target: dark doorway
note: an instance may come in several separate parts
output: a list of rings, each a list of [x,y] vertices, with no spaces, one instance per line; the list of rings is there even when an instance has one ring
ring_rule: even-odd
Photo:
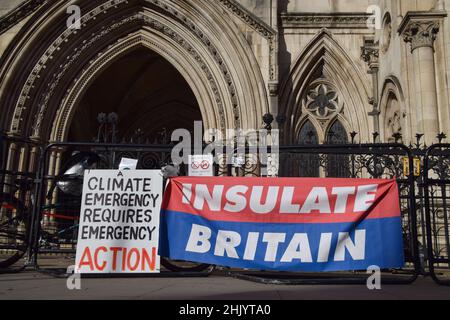
[[[72,121],[69,137],[69,141],[78,142],[86,142],[95,140],[98,135],[99,122],[98,115],[102,113],[107,114],[114,113],[118,114],[117,133],[117,141],[137,141],[156,143],[164,143],[175,129],[184,128],[192,131],[195,121],[201,121],[202,117],[196,98],[185,79],[170,63],[157,53],[145,48],[140,48],[129,53],[115,62],[102,72],[86,91],[79,105]]]

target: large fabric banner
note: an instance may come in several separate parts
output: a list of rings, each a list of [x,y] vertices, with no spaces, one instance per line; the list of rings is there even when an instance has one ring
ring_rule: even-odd
[[[230,178],[224,177],[206,178],[171,178],[162,203],[160,239],[160,255],[171,259],[205,263],[231,267],[266,270],[320,272],[337,271],[366,270],[371,266],[377,266],[383,269],[403,267],[404,261],[400,206],[398,188],[395,180],[337,179]]]

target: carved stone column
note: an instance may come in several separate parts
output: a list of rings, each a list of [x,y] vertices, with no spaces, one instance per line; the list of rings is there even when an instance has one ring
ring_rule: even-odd
[[[418,129],[419,133],[423,133],[427,145],[431,145],[435,140],[437,135],[440,131],[439,124],[438,99],[437,92],[435,62],[434,53],[434,42],[439,31],[440,25],[440,20],[447,16],[441,12],[410,12],[405,16],[400,27],[399,32],[405,41],[411,44],[411,50],[413,57],[416,96],[414,98],[417,106],[416,113]]]
[[[361,56],[364,61],[368,64],[369,69],[368,73],[372,76],[372,80],[373,92],[372,97],[369,102],[373,106],[373,110],[368,115],[373,117],[374,132],[380,133],[380,123],[379,116],[380,118],[379,101],[379,44],[374,42],[373,40],[366,40],[363,47],[361,49]],[[378,136],[375,142],[380,142],[380,136]]]

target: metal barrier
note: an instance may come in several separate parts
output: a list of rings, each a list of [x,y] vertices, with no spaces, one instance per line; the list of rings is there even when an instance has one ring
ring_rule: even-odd
[[[30,227],[32,200],[36,168],[41,150],[40,144],[34,141],[4,134],[0,134],[0,201],[0,269],[4,269],[9,266],[19,261],[25,253],[31,242],[29,237]]]
[[[118,169],[122,158],[139,159],[138,169],[158,169],[171,163],[171,154],[173,146],[166,145],[114,144],[88,143],[56,143],[47,146],[40,157],[37,179],[37,185],[31,223],[32,227],[31,244],[28,254],[29,265],[40,271],[64,274],[67,266],[52,266],[42,268],[38,258],[43,255],[64,255],[75,256],[76,250],[79,219],[81,205],[83,171],[86,169]],[[201,274],[188,271],[176,274],[176,276],[197,276]],[[183,175],[186,171],[186,165],[178,168]],[[207,272],[202,274],[208,275],[210,270],[204,267]]]
[[[32,232],[29,240],[28,259],[29,265],[39,269],[38,256],[45,254],[63,254],[74,255],[76,247],[77,229],[81,198],[81,188],[77,176],[69,174],[73,158],[79,159],[94,154],[97,158],[89,164],[98,169],[117,169],[122,157],[139,159],[140,169],[160,169],[162,165],[171,162],[171,153],[173,146],[167,145],[68,143],[50,144],[41,152],[35,150],[35,156],[39,155],[39,159],[33,162],[39,164],[38,168],[33,168],[37,175],[33,199],[35,199],[30,222]],[[414,159],[410,149],[403,145],[368,144],[364,145],[351,145],[309,146],[294,146],[280,147],[278,152],[271,156],[271,166],[278,158],[279,176],[292,177],[312,177],[381,178],[397,178],[400,191],[404,230],[405,250],[408,266],[403,270],[391,270],[385,273],[383,278],[385,283],[407,284],[416,280],[422,269],[419,254],[418,238],[422,228],[418,228],[416,216],[416,181],[414,175]],[[314,284],[345,283],[365,283],[368,275],[364,273],[312,274],[290,274],[232,271],[232,276],[268,283],[282,283],[293,284],[310,283]],[[215,169],[217,175],[261,176],[260,165],[243,165],[242,167],[220,163]],[[187,171],[186,167],[181,167],[181,175],[185,175]],[[246,156],[258,156],[247,150]]]
[[[392,179],[396,178],[399,186],[403,223],[405,253],[407,268],[403,270],[390,270],[384,273],[382,278],[384,283],[401,284],[408,284],[414,282],[421,273],[422,267],[420,259],[418,241],[421,228],[418,228],[416,216],[416,184],[414,172],[414,159],[410,149],[404,145],[398,144],[368,144],[362,145],[353,144],[349,145],[335,145],[283,146],[279,148],[279,177],[317,177],[340,178],[374,178],[378,179],[387,178]],[[239,278],[263,283],[284,284],[360,284],[367,282],[367,274],[363,273],[309,274],[292,274],[268,272],[233,272],[232,275]],[[243,175],[253,175],[254,167],[245,171]]]
[[[424,179],[423,183],[425,191],[425,201],[426,223],[429,270],[432,277],[438,284],[445,285],[450,285],[450,231],[449,227],[450,213],[449,205],[450,203],[450,144],[438,144],[432,146],[427,150],[424,161]]]

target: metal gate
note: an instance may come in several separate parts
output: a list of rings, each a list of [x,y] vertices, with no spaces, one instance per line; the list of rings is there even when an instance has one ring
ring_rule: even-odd
[[[450,231],[449,227],[450,213],[450,144],[438,144],[432,146],[427,150],[424,161],[424,175],[423,180],[425,200],[426,227],[428,254],[429,270],[432,277],[438,284],[445,285],[450,285]]]
[[[30,233],[31,214],[30,211],[32,206],[33,198],[33,191],[35,184],[36,167],[42,148],[38,142],[18,137],[9,137],[0,133],[0,157],[1,161],[0,172],[0,267],[0,273],[11,272],[17,272],[25,269],[24,264],[17,263],[23,258],[31,244]],[[15,265],[15,268],[7,268],[11,265]]]
[[[399,144],[388,145],[382,144],[352,144],[348,145],[314,146],[285,146],[271,152],[269,147],[269,161],[259,161],[258,165],[244,163],[240,165],[227,165],[221,162],[215,169],[216,175],[259,176],[265,171],[261,170],[265,165],[268,173],[284,177],[331,177],[354,178],[396,178],[399,184],[403,222],[403,231],[407,264],[406,268],[401,270],[385,270],[383,280],[387,283],[412,283],[422,271],[423,265],[421,261],[420,240],[425,236],[422,231],[427,228],[417,223],[416,183],[414,157],[410,148]],[[79,143],[51,144],[42,149],[27,140],[27,151],[21,154],[33,154],[29,157],[27,173],[35,188],[24,193],[32,211],[30,215],[33,232],[29,241],[28,262],[38,267],[38,257],[42,255],[55,254],[74,254],[76,246],[76,228],[71,227],[77,223],[80,207],[80,190],[71,190],[67,193],[61,192],[61,186],[70,185],[72,177],[64,174],[70,165],[66,163],[74,156],[93,153],[99,156],[97,167],[103,169],[117,169],[119,161],[123,157],[139,159],[141,169],[159,169],[162,165],[171,163],[171,152],[174,145]],[[299,283],[365,283],[367,278],[366,273],[308,274],[290,274],[235,271],[232,275],[265,282],[294,284]],[[260,158],[260,154],[252,150],[246,150],[245,159]],[[15,174],[2,169],[2,179]],[[186,167],[181,167],[181,175],[186,175]],[[444,199],[447,199],[449,190],[447,185]],[[434,187],[431,179],[428,188]],[[228,156],[223,152],[221,160]],[[430,151],[430,156],[437,154]],[[11,140],[7,145],[10,149]],[[55,187],[59,181],[60,187]]]
[[[76,249],[82,190],[82,174],[76,170],[93,169],[118,169],[122,158],[139,159],[139,169],[159,169],[170,162],[172,146],[164,145],[81,143],[58,143],[48,145],[43,151],[39,161],[31,225],[32,225],[31,244],[28,256],[30,265],[41,270],[50,270],[64,274],[68,266],[43,266],[38,258],[56,255],[68,255],[74,258]],[[81,162],[83,168],[76,169]],[[180,171],[185,172],[184,166]]]
[[[417,224],[416,185],[414,158],[410,149],[404,145],[398,144],[349,144],[351,145],[281,146],[278,151],[268,157],[277,158],[278,168],[278,176],[283,177],[362,178],[385,179],[397,179],[399,189],[402,214],[405,255],[407,264],[405,269],[399,270],[384,270],[382,277],[383,283],[406,284],[414,282],[422,271],[418,239],[420,238],[423,229]],[[233,274],[239,278],[265,283],[284,284],[341,284],[345,283],[358,284],[366,283],[368,275],[364,272],[358,273],[312,274],[292,274],[268,272],[238,272]],[[244,171],[243,175],[254,175],[255,170],[254,166],[248,165]]]

